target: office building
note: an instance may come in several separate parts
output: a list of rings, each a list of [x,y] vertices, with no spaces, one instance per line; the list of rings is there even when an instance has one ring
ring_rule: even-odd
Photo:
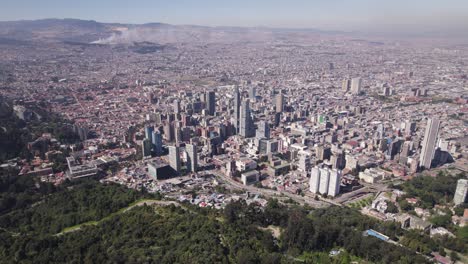
[[[343,92],[347,92],[350,91],[351,85],[351,81],[348,79],[344,79],[342,82],[342,90]]]
[[[281,93],[280,93],[276,95],[276,113],[282,113],[284,109],[284,95]]]
[[[256,138],[262,139],[269,139],[270,137],[270,130],[269,123],[265,121],[261,120],[257,125],[256,136]]]
[[[157,156],[161,155],[162,153],[162,145],[163,147],[162,139],[162,134],[158,131],[154,131],[152,135],[153,151]]]
[[[242,136],[247,138],[252,137],[255,135],[255,130],[253,122],[251,115],[250,107],[250,103],[248,99],[243,101],[242,101],[240,117],[240,125],[239,134]]]
[[[181,170],[180,153],[180,147],[176,146],[169,146],[169,163],[172,169],[176,171],[178,174]]]
[[[181,111],[180,106],[180,102],[177,100],[176,99],[173,103],[174,113],[176,114],[180,114]]]
[[[326,147],[322,145],[316,147],[316,157],[318,161],[328,160],[330,157],[331,153],[331,149],[330,147]]]
[[[330,161],[333,169],[338,169],[340,170],[345,168],[345,166],[346,162],[344,153],[342,151],[338,151],[331,156]]]
[[[309,154],[305,152],[301,153],[300,154],[298,164],[298,170],[302,171],[303,172],[308,172],[310,169],[311,162]]]
[[[150,140],[151,143],[152,138],[152,134],[154,130],[154,127],[152,126],[146,126],[145,129],[145,138]]]
[[[428,119],[422,144],[422,148],[420,156],[420,162],[419,164],[421,168],[426,169],[431,168],[431,164],[434,157],[435,150],[440,122],[437,118],[431,118],[433,119]]]
[[[215,109],[216,103],[215,92],[213,91],[207,91],[206,94],[206,100],[205,98],[207,113],[208,115],[213,116],[215,115]]]
[[[186,144],[187,160],[187,170],[192,172],[196,172],[198,168],[198,160],[197,145],[193,144]]]
[[[361,92],[362,81],[361,78],[357,77],[359,78],[353,78],[351,82],[351,93],[354,95],[359,95]]]
[[[256,100],[256,87],[253,87],[253,86],[249,88],[249,99],[253,102],[257,101]]]
[[[142,154],[143,158],[151,156],[151,152],[152,146],[151,140],[147,138],[145,138],[142,142]]]
[[[234,98],[234,119],[235,121],[234,126],[236,130],[236,134],[240,133],[239,132],[240,126],[240,114],[241,100],[238,86],[235,87]]]
[[[281,121],[281,113],[277,112],[278,113],[275,113],[274,123],[275,127],[278,127]]]
[[[170,142],[174,141],[175,137],[175,131],[174,124],[171,122],[166,122],[163,127],[164,133],[164,137],[166,140],[166,141]]]
[[[382,89],[382,95],[384,96],[388,96],[392,95],[392,89],[390,87],[386,86],[385,85]]]
[[[67,176],[68,176],[72,179],[87,177],[89,177],[97,175],[98,171],[98,169],[95,163],[91,162],[90,162],[86,164],[82,164],[77,160],[73,157],[68,157],[67,159],[66,157],[68,168]]]
[[[277,153],[279,148],[279,142],[276,140],[268,140],[266,143],[266,154],[275,153]]]
[[[416,122],[407,121],[405,124],[405,133],[408,137],[409,136],[416,130]]]
[[[259,181],[259,172],[255,170],[250,171],[246,172],[245,172],[241,174],[241,180],[244,185],[248,185],[253,184]]]

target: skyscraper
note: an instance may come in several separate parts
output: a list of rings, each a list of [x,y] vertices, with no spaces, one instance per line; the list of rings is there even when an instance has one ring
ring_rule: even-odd
[[[276,95],[276,113],[282,113],[284,109],[284,95],[281,93],[280,93]]]
[[[260,138],[269,139],[270,137],[270,130],[269,123],[263,120],[259,122],[258,125],[256,132],[256,138]]]
[[[249,89],[249,99],[253,102],[255,102],[256,98],[256,87],[252,86]]]
[[[240,125],[240,112],[241,100],[238,86],[235,86],[234,99],[234,115],[235,123],[234,125],[236,129],[236,133],[239,133]]]
[[[198,162],[197,145],[193,144],[186,144],[187,159],[187,170],[189,171],[196,172],[198,167]]]
[[[348,92],[350,90],[351,86],[351,81],[348,79],[344,79],[342,82],[342,89],[344,92]]]
[[[318,167],[314,167],[311,171],[311,176],[309,184],[310,188],[310,191],[315,194],[319,192],[320,180],[320,171]]]
[[[160,132],[159,131],[155,131],[152,133],[152,137],[153,149],[154,153],[158,156],[162,154],[162,136]]]
[[[165,139],[169,142],[172,142],[174,140],[175,136],[175,131],[173,123],[169,122],[168,122],[166,123],[165,123],[163,128],[164,130],[164,135]]]
[[[170,167],[176,171],[178,174],[181,170],[180,153],[180,147],[176,146],[169,146],[169,159]]]
[[[345,160],[345,156],[343,152],[341,151],[340,151],[333,153],[333,154],[330,159],[330,163],[331,163],[333,169],[344,169],[346,161]]]
[[[330,177],[329,182],[328,191],[327,195],[330,196],[334,197],[339,194],[340,190],[341,176],[341,171],[333,169],[333,170],[330,171]]]
[[[331,149],[330,147],[326,147],[322,145],[320,145],[316,147],[316,158],[318,161],[322,161],[330,158],[331,153]]]
[[[215,92],[211,90],[206,92],[206,108],[209,115],[214,116],[215,112],[215,107],[216,103],[215,98]]]
[[[437,118],[428,119],[428,121],[426,126],[425,135],[422,144],[422,148],[420,158],[420,167],[427,169],[431,167],[432,160],[434,156],[437,139],[440,122]]]
[[[243,101],[242,101],[240,117],[240,125],[239,134],[242,136],[247,138],[255,136],[255,132],[252,117],[251,118],[250,103],[248,99]]]
[[[459,179],[457,183],[457,185],[454,197],[454,204],[457,205],[464,203],[467,199],[468,185],[468,180],[466,179]]]
[[[411,121],[406,121],[405,126],[405,132],[408,137],[410,135],[415,131],[416,127],[416,123]]]
[[[278,127],[281,121],[281,113],[275,113],[275,127]]]
[[[152,126],[146,126],[145,129],[145,138],[150,140],[151,143],[152,138],[152,134],[154,130],[154,127]]]
[[[142,158],[151,156],[151,152],[152,146],[151,140],[147,138],[145,138],[142,142],[142,156],[144,157]]]
[[[353,78],[351,82],[351,93],[355,95],[359,95],[361,91],[361,88],[362,82],[361,78],[357,77],[358,78]]]
[[[181,110],[180,109],[180,102],[177,100],[176,99],[173,103],[174,112],[175,114],[179,114]]]
[[[340,190],[341,179],[342,173],[340,170],[334,170],[336,169],[331,170],[328,168],[324,168],[314,167],[311,171],[311,177],[309,183],[309,188],[312,193],[319,193],[323,195],[325,194],[334,197],[339,194]]]
[[[322,194],[327,194],[328,192],[330,177],[330,171],[326,168],[321,168],[319,169],[320,173],[320,180],[319,193]]]

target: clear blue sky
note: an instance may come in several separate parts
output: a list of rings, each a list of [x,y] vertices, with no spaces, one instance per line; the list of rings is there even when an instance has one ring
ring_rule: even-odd
[[[350,30],[382,30],[391,29],[432,30],[468,28],[468,0],[283,0],[237,0],[233,1],[213,0],[135,0],[131,1],[115,0],[0,0],[0,21],[11,20],[47,18],[68,18],[91,19],[104,22],[139,23],[156,22],[162,22],[174,24],[192,24],[216,26],[251,26],[294,27]]]

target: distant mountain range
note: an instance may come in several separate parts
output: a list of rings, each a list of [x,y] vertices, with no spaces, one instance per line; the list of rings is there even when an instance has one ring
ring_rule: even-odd
[[[445,41],[450,40],[468,42],[468,35],[462,34],[456,30],[440,32],[404,32],[370,33],[358,32],[326,31],[315,29],[294,29],[259,27],[214,27],[190,25],[173,25],[161,23],[133,24],[111,23],[102,23],[91,20],[69,19],[43,19],[39,20],[28,20],[0,22],[0,43],[18,45],[33,42],[61,42],[107,44],[132,44],[136,42],[146,42],[162,44],[185,43],[225,43],[282,41],[292,43],[310,43],[324,36],[343,37],[347,38],[396,39],[400,40],[417,39],[425,41],[436,39]]]
[[[295,38],[300,37],[311,37],[320,34],[339,34],[344,32],[330,31],[324,31],[313,29],[281,29],[258,27],[259,28],[236,27],[213,27],[189,25],[173,25],[161,23],[136,24],[102,23],[94,21],[74,19],[44,19],[40,20],[28,20],[0,22],[0,39],[4,41],[10,40],[21,41],[61,41],[87,43],[110,44],[129,44],[135,42],[152,42],[165,44],[168,43],[199,42],[203,43],[218,42],[257,41],[265,41],[277,39],[286,39],[294,35]]]

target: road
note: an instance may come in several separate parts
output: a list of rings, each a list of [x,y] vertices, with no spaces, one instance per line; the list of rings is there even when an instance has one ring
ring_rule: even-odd
[[[210,170],[205,172],[214,175],[217,179],[226,184],[230,187],[236,189],[241,190],[248,191],[252,193],[258,193],[268,198],[275,198],[280,199],[285,197],[290,198],[298,203],[302,205],[306,204],[312,207],[317,208],[321,208],[330,206],[332,204],[336,205],[341,206],[341,205],[327,199],[316,200],[312,197],[308,196],[303,196],[294,194],[287,192],[282,192],[270,189],[259,188],[249,185],[244,185],[234,180],[230,177],[226,176],[218,170]]]

